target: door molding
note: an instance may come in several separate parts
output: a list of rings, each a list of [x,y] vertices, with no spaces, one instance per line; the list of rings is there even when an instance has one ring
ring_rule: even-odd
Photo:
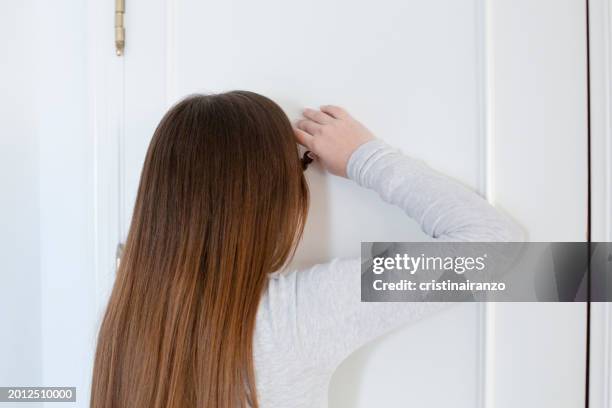
[[[593,408],[612,408],[612,308],[610,302],[596,302],[591,304],[591,331],[590,354],[590,365],[589,380],[590,384],[589,405]]]
[[[610,0],[589,0],[589,15],[590,81],[591,165],[591,204],[592,228],[591,233],[593,241],[612,241],[612,70],[612,8]]]
[[[91,132],[94,149],[94,265],[96,288],[96,312],[99,325],[114,279],[116,264],[115,260],[117,245],[120,241],[120,198],[121,142],[123,138],[123,58],[116,55],[114,40],[114,2],[102,2],[89,0],[87,5],[88,9],[88,56],[88,100]]]
[[[528,228],[529,241],[582,241],[586,239],[587,209],[586,83],[585,8],[582,1],[571,2],[515,0],[486,0],[488,31],[488,122],[491,156],[490,199],[502,209],[506,209]],[[572,407],[583,406],[585,395],[584,379],[586,339],[576,333],[584,333],[586,304],[488,303],[487,375],[484,400],[486,408],[504,408],[518,405]],[[571,188],[572,194],[582,198],[569,200],[559,180],[564,180]],[[543,165],[542,158],[551,158],[550,165]]]
[[[588,0],[589,24],[590,137],[591,147],[590,156],[591,166],[591,241],[612,242],[612,2],[608,0]],[[593,302],[591,306],[590,365],[589,369],[590,389],[589,401],[592,408],[612,408],[612,302]]]

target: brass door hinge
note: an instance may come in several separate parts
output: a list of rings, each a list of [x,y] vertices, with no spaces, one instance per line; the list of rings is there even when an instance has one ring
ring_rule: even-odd
[[[117,56],[122,56],[124,52],[125,44],[125,29],[124,24],[125,4],[125,0],[115,0],[115,20],[114,24],[115,32],[115,40],[116,52]]]
[[[124,249],[124,244],[120,242],[117,246],[116,248],[115,261],[115,270],[117,271],[119,268]]]

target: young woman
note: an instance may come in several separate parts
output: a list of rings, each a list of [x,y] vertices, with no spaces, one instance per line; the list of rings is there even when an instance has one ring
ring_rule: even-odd
[[[520,239],[515,225],[474,193],[387,146],[341,108],[330,106],[305,112],[295,131],[284,113],[273,101],[254,93],[241,91],[215,95],[189,97],[169,110],[155,132],[146,157],[126,247],[98,339],[90,405],[95,408],[238,407],[322,407],[327,405],[327,385],[337,364],[363,344],[439,307],[437,303],[360,303],[360,259],[336,260],[299,271],[283,271],[299,240],[308,210],[308,190],[295,139],[306,147],[327,171],[378,192],[383,200],[401,207],[407,215],[417,220],[425,232],[437,240],[508,241]]]

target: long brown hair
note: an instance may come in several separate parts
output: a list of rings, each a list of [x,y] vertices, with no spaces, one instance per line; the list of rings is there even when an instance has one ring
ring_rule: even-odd
[[[180,102],[167,113],[155,131],[146,156],[125,250],[99,334],[92,383],[91,406],[95,408],[257,407],[252,345],[258,305],[267,282],[267,274],[281,268],[292,255],[303,228],[308,208],[308,192],[290,122],[277,104],[260,95],[242,90],[223,94],[192,96]]]

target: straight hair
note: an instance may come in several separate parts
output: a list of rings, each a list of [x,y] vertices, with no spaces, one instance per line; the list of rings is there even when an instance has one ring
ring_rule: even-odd
[[[93,408],[123,408],[258,407],[253,354],[253,340],[258,306],[267,284],[267,275],[281,268],[289,261],[301,236],[308,209],[309,195],[291,125],[281,108],[268,98],[245,90],[222,94],[191,96],[171,108],[155,130],[146,155],[128,236],[110,299],[99,331],[90,401]]]

